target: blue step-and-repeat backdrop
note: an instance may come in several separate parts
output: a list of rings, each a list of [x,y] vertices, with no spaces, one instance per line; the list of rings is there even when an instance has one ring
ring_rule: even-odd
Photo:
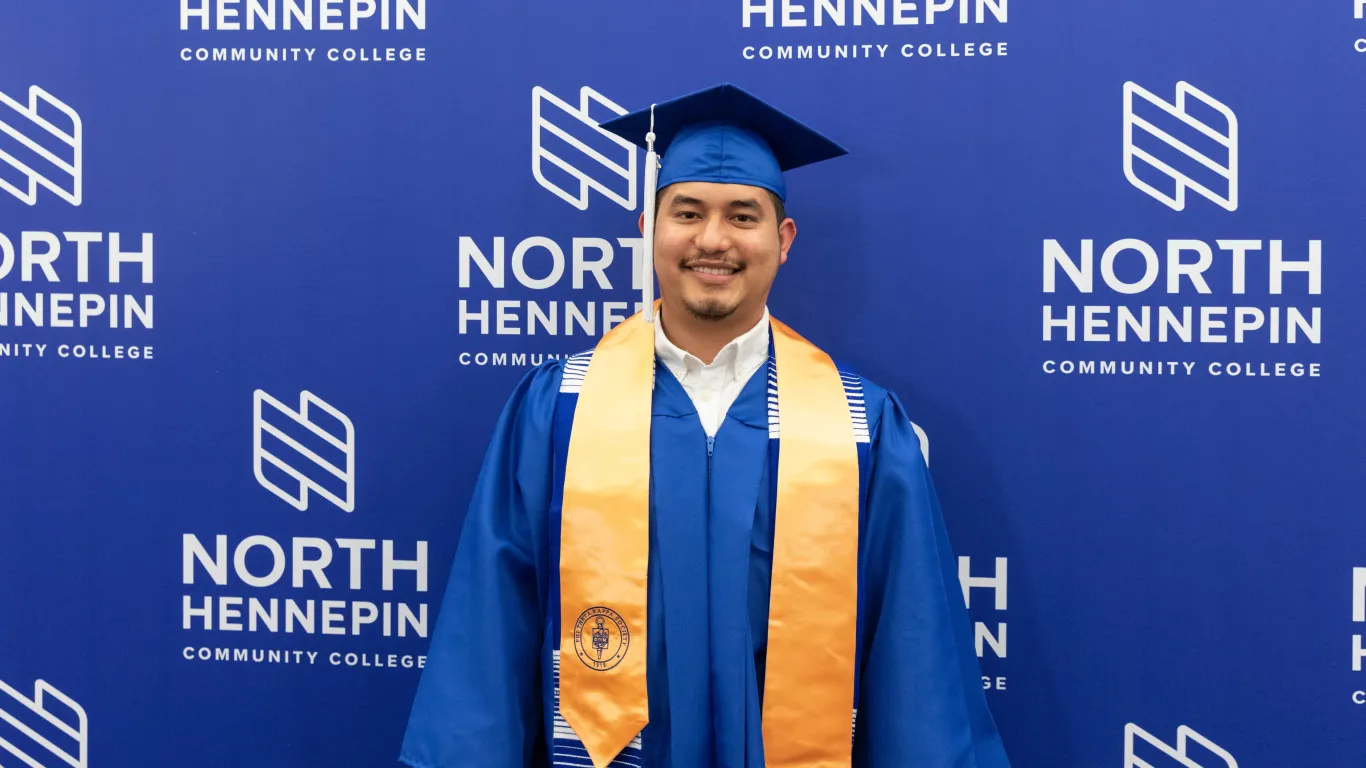
[[[476,471],[505,395],[535,363],[582,350],[635,310],[643,154],[597,128],[606,117],[729,80],[779,105],[852,149],[848,157],[790,173],[791,209],[801,233],[773,291],[773,314],[902,397],[922,430],[957,554],[988,696],[1015,765],[1027,768],[1351,768],[1366,765],[1366,160],[1366,0],[743,0],[538,2],[432,0],[6,0],[0,4],[0,764],[44,768],[394,766]]]

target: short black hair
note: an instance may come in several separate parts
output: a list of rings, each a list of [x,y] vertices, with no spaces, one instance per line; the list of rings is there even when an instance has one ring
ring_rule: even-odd
[[[765,190],[771,200],[776,213],[776,224],[779,225],[787,218],[784,201],[776,194],[770,190]],[[656,194],[656,218],[662,210],[662,201],[666,187],[658,190]]]

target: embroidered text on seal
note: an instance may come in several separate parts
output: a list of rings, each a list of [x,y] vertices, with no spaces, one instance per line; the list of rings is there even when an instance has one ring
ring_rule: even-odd
[[[630,642],[630,631],[626,623],[619,614],[609,608],[598,606],[586,610],[576,621],[573,634],[574,649],[579,659],[592,670],[607,671],[618,665],[627,653]]]

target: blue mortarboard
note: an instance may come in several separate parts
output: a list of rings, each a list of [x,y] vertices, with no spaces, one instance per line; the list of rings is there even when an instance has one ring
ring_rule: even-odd
[[[847,154],[845,149],[789,115],[732,84],[721,84],[636,111],[600,124],[602,128],[650,150],[648,134],[654,130],[654,149],[662,158],[658,179],[658,188],[682,181],[698,181],[744,184],[768,189],[786,201],[786,187],[782,172]]]
[[[601,128],[647,149],[644,195],[645,231],[642,297],[647,310],[653,301],[653,237],[656,190],[678,182],[695,181],[749,185],[767,189],[786,202],[785,171],[848,154],[847,150],[811,128],[755,96],[731,84],[721,84],[627,114],[601,124]]]

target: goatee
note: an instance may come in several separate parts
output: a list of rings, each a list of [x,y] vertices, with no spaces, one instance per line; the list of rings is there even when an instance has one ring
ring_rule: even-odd
[[[738,305],[728,305],[717,300],[705,300],[700,302],[683,301],[684,307],[694,318],[700,320],[719,321],[730,317],[737,309]]]

